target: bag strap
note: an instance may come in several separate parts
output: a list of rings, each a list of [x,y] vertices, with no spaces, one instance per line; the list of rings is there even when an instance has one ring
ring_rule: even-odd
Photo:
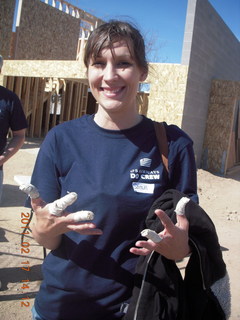
[[[159,149],[162,159],[163,164],[168,173],[169,173],[168,162],[168,143],[165,126],[164,126],[163,122],[159,122],[153,121],[154,122],[154,126],[155,132],[157,139]]]

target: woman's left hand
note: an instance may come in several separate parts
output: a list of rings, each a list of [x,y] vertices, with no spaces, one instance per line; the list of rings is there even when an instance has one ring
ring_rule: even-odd
[[[161,221],[164,227],[164,230],[158,234],[163,238],[159,243],[156,243],[151,240],[143,241],[145,240],[140,240],[135,243],[136,247],[132,247],[130,250],[133,254],[140,255],[145,255],[149,254],[153,250],[159,253],[169,259],[174,260],[180,260],[187,256],[191,252],[188,242],[189,239],[188,236],[189,223],[185,215],[176,215],[177,219],[177,223],[175,225],[164,211],[157,209],[155,213]]]

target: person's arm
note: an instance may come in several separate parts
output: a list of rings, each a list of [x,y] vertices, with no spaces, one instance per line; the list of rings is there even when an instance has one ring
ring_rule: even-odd
[[[26,129],[20,129],[22,130],[12,131],[13,136],[6,147],[6,148],[2,155],[0,155],[0,166],[2,165],[14,155],[22,146],[25,140],[25,133]]]

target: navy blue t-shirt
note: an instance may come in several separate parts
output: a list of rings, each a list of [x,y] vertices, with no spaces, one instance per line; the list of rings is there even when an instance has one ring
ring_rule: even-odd
[[[4,87],[0,86],[0,156],[4,151],[6,145],[8,130],[16,131],[27,128],[27,123],[26,118],[23,111],[21,103],[19,99],[16,94],[9,90]]]
[[[68,211],[73,212],[81,210],[89,210],[94,212],[95,216],[94,222],[98,228],[103,229],[103,235],[81,235],[75,232],[69,232],[63,235],[59,248],[50,252],[43,263],[43,281],[35,302],[36,311],[44,318],[48,320],[104,320],[120,319],[123,315],[120,311],[121,304],[129,299],[133,285],[133,276],[137,257],[129,252],[129,248],[133,246],[143,228],[148,211],[155,199],[170,187],[175,188],[191,196],[196,197],[196,171],[191,139],[176,126],[166,126],[169,143],[169,153],[170,183],[163,166],[156,139],[152,120],[144,117],[138,125],[128,129],[119,131],[102,129],[94,121],[93,116],[85,116],[54,127],[48,134],[40,149],[32,177],[32,182],[39,190],[41,197],[49,203],[69,192],[75,192],[79,195],[77,201],[69,207]]]

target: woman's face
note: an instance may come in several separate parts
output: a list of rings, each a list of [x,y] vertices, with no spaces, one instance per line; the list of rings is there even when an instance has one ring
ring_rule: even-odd
[[[132,57],[128,48],[127,42],[123,40],[118,42],[113,43],[113,49],[106,48],[102,49],[99,56],[95,59],[91,58],[89,62],[88,71],[88,78],[90,87],[93,95],[99,104],[100,108],[102,107],[107,113],[118,112],[123,112],[132,108],[136,108],[136,97],[139,81],[144,81],[148,74],[142,70],[137,66],[136,62]]]

